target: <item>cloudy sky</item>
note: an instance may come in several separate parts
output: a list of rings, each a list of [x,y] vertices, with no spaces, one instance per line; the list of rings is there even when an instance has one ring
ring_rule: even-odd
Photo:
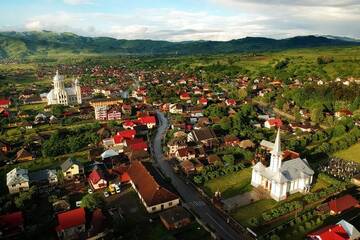
[[[251,36],[260,36],[276,38],[283,38],[298,35],[307,35],[311,34],[344,36],[360,38],[360,0],[30,0],[1,1],[0,14],[0,31],[14,30],[19,31],[46,30],[61,32],[71,32],[86,36],[108,36],[123,39],[150,39],[176,41],[197,40],[227,40]]]

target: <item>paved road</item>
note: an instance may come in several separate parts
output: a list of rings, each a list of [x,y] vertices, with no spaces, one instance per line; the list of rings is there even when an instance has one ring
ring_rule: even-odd
[[[220,215],[216,211],[212,206],[202,200],[201,196],[192,186],[187,184],[178,176],[176,174],[168,162],[164,158],[162,150],[162,138],[166,131],[168,127],[168,121],[162,112],[157,112],[157,116],[159,121],[158,129],[156,135],[153,140],[153,153],[155,159],[162,171],[167,177],[171,178],[172,184],[177,190],[181,196],[184,203],[194,211],[200,218],[202,222],[210,226],[215,232],[219,239],[229,240],[248,239],[250,238],[245,235],[241,235],[233,229],[230,225],[226,223],[225,219]]]

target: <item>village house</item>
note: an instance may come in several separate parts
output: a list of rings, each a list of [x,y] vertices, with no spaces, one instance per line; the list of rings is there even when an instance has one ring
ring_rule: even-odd
[[[16,154],[16,156],[15,160],[18,162],[24,162],[33,160],[33,155],[24,148],[20,149]]]
[[[0,151],[4,153],[8,153],[11,149],[10,144],[7,143],[1,140],[0,141]]]
[[[171,208],[161,213],[160,214],[160,219],[161,221],[168,230],[173,230],[181,228],[191,223],[191,220],[190,215],[185,209],[180,206],[176,206],[176,207]]]
[[[175,157],[180,161],[190,160],[195,158],[196,156],[195,149],[191,147],[186,147],[184,148],[178,149],[176,153],[175,152]]]
[[[69,180],[75,178],[77,178],[84,174],[84,168],[82,164],[78,161],[72,158],[68,158],[65,162],[60,165],[61,169],[64,176],[65,180]]]
[[[335,215],[339,214],[348,209],[355,207],[359,207],[359,202],[354,197],[349,194],[348,194],[333,200],[330,200],[328,203],[331,215]]]
[[[187,101],[191,99],[190,95],[189,94],[185,92],[185,93],[180,94],[180,100]]]
[[[153,116],[146,116],[144,117],[139,117],[138,120],[141,124],[145,125],[149,128],[147,129],[151,129],[156,126],[156,118]]]
[[[127,172],[129,174],[131,181],[130,181],[133,188],[137,193],[140,199],[145,207],[148,213],[152,213],[164,210],[175,206],[179,204],[180,200],[178,196],[168,190],[164,187],[159,184],[142,163],[138,161],[131,162],[131,164]]]
[[[226,99],[225,104],[228,106],[236,106],[236,100],[232,99]]]
[[[350,110],[346,109],[342,109],[340,110],[335,112],[335,117],[339,118],[344,117],[351,117],[353,114]]]
[[[86,229],[86,218],[85,209],[83,208],[78,208],[76,209],[75,209],[64,212],[57,214],[57,220],[58,224],[55,229],[57,234],[58,238],[62,240],[80,239],[86,237],[84,236]]]
[[[174,156],[174,155],[179,149],[186,148],[187,146],[186,139],[184,138],[173,138],[167,143],[168,151],[169,156]]]
[[[195,165],[189,160],[185,160],[181,162],[180,165],[181,168],[186,175],[188,175],[192,174],[196,172]]]
[[[53,185],[58,183],[58,179],[57,175],[56,170],[55,170],[43,169],[45,170],[41,170],[34,172],[30,172],[29,175],[30,184],[32,185],[43,186]]]
[[[90,101],[90,105],[94,108],[95,118],[97,120],[108,120],[109,114],[109,112],[108,111],[113,108],[114,111],[110,112],[110,118],[121,117],[121,109],[118,108],[119,104],[123,103],[121,99],[102,99],[100,100],[94,100]],[[115,109],[116,106],[116,111]]]
[[[200,129],[191,131],[188,135],[187,140],[189,142],[193,142],[204,145],[206,147],[210,147],[218,146],[219,144],[219,142],[212,128],[205,127]]]
[[[355,228],[352,224],[344,220],[340,220],[337,224],[327,226],[315,231],[308,234],[307,237],[308,239],[313,240],[355,240],[360,238],[360,234],[359,230]]]
[[[170,104],[169,107],[169,112],[173,114],[182,114],[183,112],[183,106],[180,104]]]
[[[7,99],[0,99],[0,108],[9,108],[10,104],[11,106],[11,101]]]
[[[0,215],[0,236],[5,239],[17,239],[17,236],[24,231],[24,219],[23,215],[21,211],[17,211],[17,212],[8,213],[3,215]]]
[[[108,185],[107,174],[106,169],[101,168],[97,166],[95,166],[93,170],[91,172],[88,178],[89,185],[90,185],[93,190],[98,190],[106,188]]]
[[[281,120],[281,119],[276,118],[273,118],[266,120],[264,124],[264,127],[270,129],[275,127],[276,128],[281,128],[283,124]]]
[[[302,124],[294,123],[290,123],[289,125],[293,131],[297,130],[298,129],[302,131],[303,132],[311,132],[313,131],[313,127],[308,123],[309,124]]]
[[[17,193],[29,190],[29,180],[28,171],[27,169],[15,168],[6,174],[6,183],[10,194]]]

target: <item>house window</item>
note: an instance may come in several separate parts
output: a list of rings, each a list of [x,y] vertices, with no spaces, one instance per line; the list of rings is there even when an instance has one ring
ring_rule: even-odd
[[[152,211],[155,211],[156,209],[156,207],[152,207]]]
[[[173,204],[173,202],[169,202],[169,204],[167,205],[172,206]]]

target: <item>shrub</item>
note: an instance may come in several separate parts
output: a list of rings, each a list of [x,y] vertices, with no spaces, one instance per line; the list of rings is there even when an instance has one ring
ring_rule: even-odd
[[[305,232],[305,229],[303,225],[301,225],[297,228],[300,230],[298,231],[302,233]]]

